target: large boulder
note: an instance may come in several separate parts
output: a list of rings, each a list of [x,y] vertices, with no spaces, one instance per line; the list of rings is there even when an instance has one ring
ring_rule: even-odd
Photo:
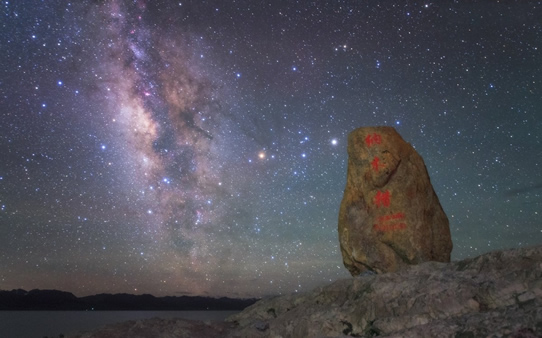
[[[396,271],[402,267],[429,261],[449,262],[452,244],[448,220],[432,187],[429,176],[422,157],[391,127],[365,127],[354,130],[348,137],[348,169],[346,186],[339,213],[338,230],[341,250],[344,264],[353,276],[366,272],[374,272],[378,273]]]

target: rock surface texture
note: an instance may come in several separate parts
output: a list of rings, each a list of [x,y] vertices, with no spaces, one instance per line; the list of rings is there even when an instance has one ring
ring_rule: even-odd
[[[403,267],[428,261],[449,262],[452,244],[448,220],[433,189],[422,157],[391,127],[364,127],[352,131],[348,138],[348,168],[346,185],[339,213],[338,230],[341,250],[344,264],[353,276],[369,271],[380,273],[396,271]]]
[[[542,246],[536,247],[494,252],[472,259],[451,263],[428,262],[411,266],[394,273],[376,274],[340,280],[328,286],[306,293],[261,300],[242,312],[228,319],[240,326],[229,336],[234,337],[336,337],[345,336],[368,337],[376,336],[399,337],[542,337]]]
[[[231,317],[224,323],[207,323],[176,319],[154,319],[134,321],[107,326],[96,331],[74,336],[87,338],[110,337],[234,337],[238,338],[267,337],[395,337],[452,337],[456,338],[481,337],[542,337],[542,246],[491,252],[475,258],[451,263],[428,262],[408,267],[397,272],[369,275],[340,280],[311,292],[264,299]]]

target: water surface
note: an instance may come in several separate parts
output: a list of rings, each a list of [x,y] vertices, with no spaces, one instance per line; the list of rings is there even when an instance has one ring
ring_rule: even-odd
[[[162,318],[181,318],[195,320],[207,320],[220,321],[233,314],[240,311],[0,311],[0,337],[33,338],[53,337],[57,338],[61,334],[65,335],[72,334],[82,331],[92,330],[108,324],[119,322],[157,317]]]

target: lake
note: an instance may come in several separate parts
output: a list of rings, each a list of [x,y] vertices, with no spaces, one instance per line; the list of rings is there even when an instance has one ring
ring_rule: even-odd
[[[220,321],[231,315],[240,311],[0,311],[0,337],[34,338],[53,337],[58,338],[60,333],[65,335],[95,329],[108,324],[119,322],[157,317],[162,318],[181,318],[195,320],[207,320]]]

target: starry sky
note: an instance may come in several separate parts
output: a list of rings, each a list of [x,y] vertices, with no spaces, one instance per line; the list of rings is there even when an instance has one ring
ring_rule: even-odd
[[[66,1],[1,1],[0,68],[0,289],[61,289],[79,296],[101,293],[251,297],[306,291],[350,275],[342,264],[337,231],[338,211],[346,180],[346,138],[358,126],[392,125],[423,157],[436,192],[449,219],[454,247],[451,258],[456,260],[498,249],[542,244],[542,34],[540,1],[308,1],[102,0]]]

